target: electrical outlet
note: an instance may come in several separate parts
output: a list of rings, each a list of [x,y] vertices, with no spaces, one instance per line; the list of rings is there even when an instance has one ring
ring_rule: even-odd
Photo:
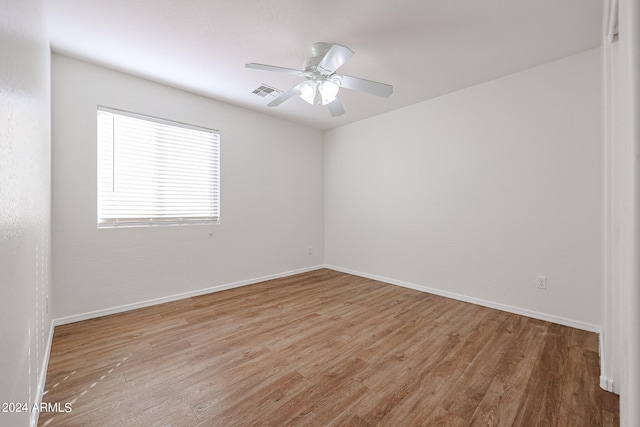
[[[312,247],[308,247],[308,255],[311,255],[312,253]]]
[[[547,288],[547,277],[545,276],[537,276],[536,279],[536,287],[539,289],[546,290]]]

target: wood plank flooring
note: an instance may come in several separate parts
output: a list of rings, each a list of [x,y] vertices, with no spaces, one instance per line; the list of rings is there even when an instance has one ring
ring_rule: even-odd
[[[71,403],[71,413],[40,413],[39,426],[285,426],[615,426],[619,425],[619,398],[598,388],[599,366],[597,335],[587,332],[332,271],[320,270],[272,281],[63,326],[55,329],[44,398],[45,402]]]

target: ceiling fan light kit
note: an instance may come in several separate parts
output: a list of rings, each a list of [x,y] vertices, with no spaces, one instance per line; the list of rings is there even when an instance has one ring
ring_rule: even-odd
[[[339,89],[339,85],[332,81],[328,80],[324,80],[321,84],[317,86],[318,92],[319,90],[321,95],[322,101],[322,105],[326,105],[334,101],[337,97]]]
[[[300,97],[310,104],[326,105],[334,101],[337,97],[339,89],[339,84],[327,79],[321,81],[313,79],[311,79],[304,82],[300,85]]]
[[[310,104],[314,104],[316,92],[316,88],[314,83],[310,80],[300,83],[300,97],[304,100]]]
[[[300,70],[255,63],[246,64],[247,68],[258,69],[292,74],[304,77],[308,80],[299,84],[267,104],[270,107],[275,107],[295,95],[299,95],[302,99],[311,104],[327,106],[331,116],[341,116],[345,111],[338,97],[337,97],[340,87],[363,92],[382,97],[389,97],[393,92],[393,87],[386,84],[335,73],[349,59],[353,56],[354,52],[344,46],[336,44],[330,45],[326,43],[316,43],[311,46],[312,56],[304,62],[304,70]]]

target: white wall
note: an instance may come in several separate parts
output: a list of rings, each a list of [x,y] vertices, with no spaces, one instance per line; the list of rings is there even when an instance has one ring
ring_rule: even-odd
[[[626,258],[624,248],[628,246],[626,240],[631,237],[626,227],[625,218],[622,214],[628,192],[630,177],[624,167],[629,156],[621,142],[622,120],[620,104],[621,92],[620,84],[619,43],[614,35],[616,19],[610,19],[610,15],[618,12],[612,2],[608,2],[605,8],[603,46],[603,126],[604,136],[603,169],[603,197],[604,201],[603,222],[603,325],[600,342],[601,346],[600,357],[601,361],[600,384],[603,389],[620,394],[621,376],[620,368],[621,328],[620,316],[621,308],[621,282],[624,276]]]
[[[50,256],[51,233],[50,210],[51,183],[50,104],[50,57],[42,0],[0,0],[0,118],[0,402],[18,402],[30,404],[27,413],[0,413],[0,426],[25,426],[37,419],[37,412],[31,413],[31,404],[40,399],[51,333],[51,318],[46,305],[51,283]]]
[[[640,231],[640,0],[619,0],[619,41],[618,74],[617,88],[619,97],[613,111],[618,114],[620,132],[615,134],[612,142],[615,147],[623,153],[612,166],[624,187],[618,194],[620,201],[620,208],[615,219],[620,226],[621,239],[617,241],[617,254],[620,259],[619,286],[614,290],[619,291],[620,300],[618,317],[614,325],[620,328],[620,347],[615,349],[615,361],[620,364],[620,409],[621,427],[634,427],[640,425]]]
[[[395,111],[326,132],[325,139],[325,263],[341,269],[481,302],[595,331],[601,327],[601,195],[601,53],[596,49]],[[548,276],[548,291],[536,290],[537,275]]]
[[[53,233],[55,318],[79,319],[83,313],[102,314],[117,307],[289,272],[321,265],[323,261],[323,155],[322,132],[55,54],[52,60],[53,118]],[[96,225],[96,105],[102,105],[215,129],[221,131],[221,224],[217,226],[188,226],[100,229]]]

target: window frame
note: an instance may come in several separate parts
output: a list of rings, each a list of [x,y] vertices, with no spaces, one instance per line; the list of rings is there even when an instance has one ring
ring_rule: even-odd
[[[220,156],[221,136],[218,130],[185,123],[98,105],[96,111],[97,137],[97,169],[96,173],[97,181],[97,225],[99,229],[108,228],[161,226],[184,225],[215,225],[220,223],[220,199],[221,195],[220,184]],[[148,213],[144,215],[115,217],[113,213],[106,214],[105,205],[109,205],[105,193],[115,193],[115,191],[106,192],[104,188],[105,176],[109,176],[109,172],[105,172],[105,162],[109,161],[111,165],[111,182],[114,187],[116,181],[121,175],[116,175],[115,161],[117,137],[113,130],[110,138],[103,140],[101,118],[101,113],[111,114],[115,122],[117,115],[129,119],[140,120],[158,125],[179,129],[184,129],[209,134],[213,147],[204,147],[210,156],[206,161],[211,163],[209,195],[204,198],[209,200],[207,209],[211,215],[203,215],[193,216],[183,211],[181,215],[168,216],[150,213],[154,208],[148,208]],[[162,204],[177,200],[159,196],[153,199],[155,208]],[[105,148],[111,151],[111,159],[103,160],[104,143],[111,144]],[[139,184],[143,181],[135,181],[130,179],[128,183],[133,182]],[[154,185],[159,185],[159,180],[152,181]],[[162,151],[157,144],[153,149]],[[195,156],[194,151],[200,151],[192,149],[190,155]],[[160,178],[168,175],[159,174]],[[121,208],[128,205],[122,203]],[[159,137],[154,142],[159,143]],[[197,206],[192,203],[189,207]]]

